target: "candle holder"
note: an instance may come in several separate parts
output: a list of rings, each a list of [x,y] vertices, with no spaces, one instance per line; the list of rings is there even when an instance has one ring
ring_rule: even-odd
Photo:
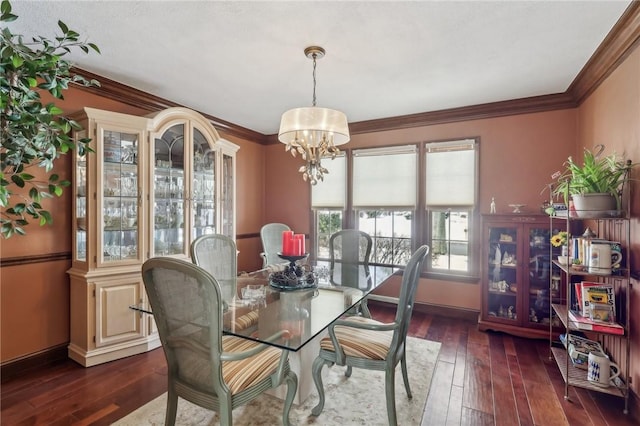
[[[281,258],[290,262],[289,267],[289,268],[294,269],[296,268],[295,262],[299,260],[307,258],[309,256],[309,252],[302,255],[286,255],[278,251],[277,255]]]
[[[291,263],[286,267],[284,271],[275,272],[270,275],[270,286],[283,290],[296,290],[313,288],[317,287],[317,280],[314,271],[307,265],[296,265],[295,262],[308,257],[308,253],[301,255],[285,255],[281,253],[277,253],[280,258],[287,260]]]

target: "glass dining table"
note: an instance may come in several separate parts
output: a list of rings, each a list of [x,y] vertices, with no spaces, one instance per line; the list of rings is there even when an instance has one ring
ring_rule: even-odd
[[[327,264],[319,263],[313,267],[314,282],[311,288],[290,288],[277,285],[272,278],[285,266],[270,267],[249,273],[241,273],[237,278],[237,295],[226,301],[226,307],[223,316],[223,333],[281,348],[290,351],[289,357],[292,370],[296,372],[299,380],[298,389],[294,403],[299,404],[303,402],[313,389],[311,374],[311,364],[319,352],[319,341],[326,335],[328,326],[342,316],[355,309],[360,302],[375,289],[384,284],[390,276],[396,272],[398,268],[369,266],[367,274],[362,266],[336,264],[331,272]],[[130,308],[152,314],[148,306],[138,305]],[[284,399],[284,389],[274,389],[272,394]]]

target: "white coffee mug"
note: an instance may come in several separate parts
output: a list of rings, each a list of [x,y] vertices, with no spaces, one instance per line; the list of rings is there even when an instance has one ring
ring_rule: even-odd
[[[588,272],[594,274],[609,275],[612,271],[612,267],[618,267],[622,259],[622,254],[618,251],[611,251],[611,242],[602,240],[595,240],[590,243],[588,262]]]
[[[620,372],[618,365],[610,361],[608,356],[602,352],[596,351],[598,352],[590,352],[588,356],[588,373],[587,377],[589,382],[600,387],[609,387],[612,380],[619,376]],[[612,368],[614,372],[612,375]]]

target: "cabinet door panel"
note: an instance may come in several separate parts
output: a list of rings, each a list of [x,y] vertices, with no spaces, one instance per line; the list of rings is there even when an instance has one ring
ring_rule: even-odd
[[[519,314],[521,310],[517,291],[521,288],[521,276],[519,266],[522,251],[518,244],[520,231],[518,227],[500,224],[492,224],[485,229],[485,243],[488,248],[485,261],[487,265],[485,269],[487,275],[485,279],[487,284],[484,297],[485,304],[484,315],[487,320],[511,323],[515,325],[521,322]]]
[[[186,255],[188,251],[186,246],[185,231],[186,227],[185,218],[186,200],[188,196],[185,178],[186,160],[185,145],[184,141],[187,136],[187,125],[183,121],[170,127],[159,136],[155,138],[154,144],[155,162],[153,181],[154,207],[152,214],[153,232],[153,252],[151,256],[158,255],[162,256],[171,255]]]
[[[102,219],[98,224],[101,231],[98,235],[98,247],[97,260],[98,266],[111,266],[135,263],[139,263],[142,257],[141,248],[142,233],[140,229],[141,220],[140,204],[142,187],[138,178],[141,173],[138,161],[140,144],[142,137],[142,133],[109,126],[98,126],[99,144],[102,154],[102,161],[99,166],[97,193],[98,201],[98,208],[102,213]]]
[[[96,347],[103,346],[134,339],[144,336],[144,332],[140,315],[128,307],[137,304],[141,299],[142,282],[135,278],[96,283]]]

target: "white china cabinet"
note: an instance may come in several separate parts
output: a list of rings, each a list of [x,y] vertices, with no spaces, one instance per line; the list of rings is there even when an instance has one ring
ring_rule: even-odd
[[[190,243],[199,236],[208,233],[222,233],[235,239],[235,158],[238,146],[221,138],[208,120],[196,112],[185,108],[170,108],[149,117],[141,117],[89,108],[85,109],[75,117],[85,130],[77,133],[77,138],[89,136],[95,153],[75,158],[73,184],[73,263],[69,271],[71,287],[71,328],[69,356],[86,367],[150,350],[160,345],[152,316],[134,311],[128,307],[145,301],[146,297],[140,271],[142,263],[150,257],[161,256],[188,258]]]

